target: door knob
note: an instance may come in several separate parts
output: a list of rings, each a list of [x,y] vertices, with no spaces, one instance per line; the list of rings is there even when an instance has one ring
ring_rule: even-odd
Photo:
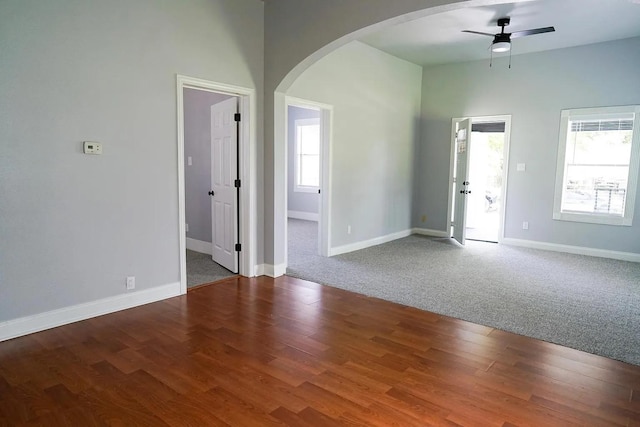
[[[210,196],[214,196],[215,194],[213,190],[211,191],[208,192],[208,193]]]

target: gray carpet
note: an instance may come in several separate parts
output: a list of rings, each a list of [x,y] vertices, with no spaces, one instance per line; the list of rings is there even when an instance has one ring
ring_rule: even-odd
[[[237,275],[223,267],[213,261],[210,255],[189,250],[188,249],[186,254],[187,266],[187,288],[220,280],[229,277]]]
[[[381,245],[350,253],[327,258],[318,256],[316,250],[317,224],[309,221],[289,220],[289,275],[493,327],[638,365],[640,365],[640,263],[636,263],[478,242],[469,242],[464,248],[449,239],[435,238],[414,235]]]

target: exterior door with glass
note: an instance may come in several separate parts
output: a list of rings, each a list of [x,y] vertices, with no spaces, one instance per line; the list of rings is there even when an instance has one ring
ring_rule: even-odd
[[[467,195],[471,193],[468,173],[469,167],[469,156],[471,144],[471,119],[465,119],[458,122],[454,135],[455,141],[455,154],[456,161],[455,166],[454,189],[454,213],[452,226],[453,228],[453,238],[461,244],[465,244],[466,213],[467,209]]]

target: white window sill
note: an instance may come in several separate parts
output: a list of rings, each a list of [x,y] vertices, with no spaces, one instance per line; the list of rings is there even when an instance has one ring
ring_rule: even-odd
[[[319,187],[309,187],[298,186],[294,187],[294,192],[307,193],[318,193],[319,189]]]
[[[633,218],[601,214],[578,213],[562,212],[554,212],[553,217],[554,220],[589,223],[606,225],[627,226],[631,226]]]

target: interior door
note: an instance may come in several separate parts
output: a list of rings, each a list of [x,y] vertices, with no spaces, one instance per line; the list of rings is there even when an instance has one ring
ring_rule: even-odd
[[[238,273],[238,259],[235,247],[238,227],[237,216],[238,203],[235,182],[237,178],[237,127],[234,116],[237,111],[237,98],[233,97],[212,106],[211,111],[211,161],[212,169],[211,173],[212,189],[211,194],[212,214],[212,259],[216,262],[234,273]]]
[[[464,119],[458,123],[457,130],[455,134],[456,170],[454,182],[454,208],[453,231],[453,238],[461,244],[465,244],[466,213],[467,209],[467,195],[471,192],[468,173],[469,166],[471,134],[471,119]]]

